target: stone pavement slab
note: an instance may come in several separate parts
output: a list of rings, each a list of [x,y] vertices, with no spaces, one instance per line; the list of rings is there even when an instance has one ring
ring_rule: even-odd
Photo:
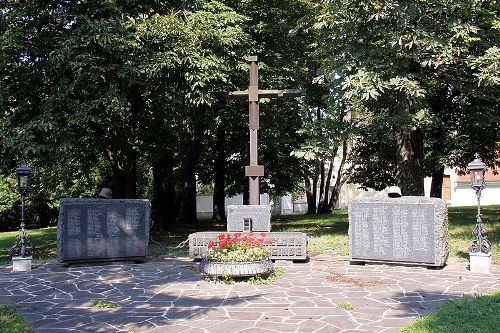
[[[87,332],[167,333],[172,332],[200,333],[301,332],[395,332],[449,300],[486,294],[500,289],[500,267],[493,265],[492,274],[486,275],[468,272],[466,261],[450,260],[448,265],[440,270],[417,267],[368,264],[364,266],[350,265],[346,257],[321,255],[313,258],[307,263],[277,262],[287,270],[284,277],[270,285],[251,285],[243,283],[224,285],[205,281],[202,275],[196,271],[197,264],[187,258],[173,259],[158,258],[141,264],[117,264],[66,267],[53,262],[36,264],[32,272],[12,272],[9,266],[0,267],[0,303],[18,304],[20,315],[25,316],[37,333],[62,332],[82,333]],[[90,303],[95,298],[114,302],[120,306],[112,309],[97,309]]]

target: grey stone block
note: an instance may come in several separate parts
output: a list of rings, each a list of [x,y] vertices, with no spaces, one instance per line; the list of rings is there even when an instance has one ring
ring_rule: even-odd
[[[446,202],[438,198],[432,198],[408,196],[399,198],[369,198],[353,200],[349,204],[348,212],[349,218],[349,230],[350,260],[355,261],[378,261],[411,264],[420,264],[428,266],[444,266],[448,256],[448,241],[447,237],[448,223],[448,214]]]
[[[125,199],[83,199],[65,198],[60,200],[60,209],[57,230],[57,252],[59,262],[70,262],[93,261],[136,258],[146,258],[149,235],[150,205],[149,200]]]
[[[227,232],[269,232],[271,229],[271,225],[270,221],[271,217],[270,206],[266,205],[229,205],[227,215]]]

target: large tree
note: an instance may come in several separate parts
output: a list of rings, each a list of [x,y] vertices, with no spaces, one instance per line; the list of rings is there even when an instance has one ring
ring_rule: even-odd
[[[218,1],[207,1],[168,3],[157,1],[86,1],[78,2],[56,1],[22,3],[11,1],[2,8],[0,101],[2,108],[0,123],[3,135],[1,145],[9,156],[29,158],[41,165],[75,166],[85,174],[90,174],[108,160],[114,197],[135,197],[137,193],[137,171],[139,159],[153,167],[156,211],[174,206],[172,219],[157,219],[159,226],[174,222],[178,210],[186,223],[196,222],[195,191],[195,171],[197,155],[207,119],[207,109],[217,97],[217,93],[231,86],[230,77],[236,72],[248,39],[240,27],[246,19]],[[62,174],[73,172],[74,168],[61,168]],[[48,171],[47,176],[62,176]]]
[[[380,170],[395,165],[393,176],[405,195],[423,195],[425,138],[431,136],[425,131],[440,122],[433,116],[440,113],[432,99],[440,95],[444,106],[447,95],[442,94],[443,88],[452,96],[461,95],[453,101],[461,111],[472,110],[471,101],[478,98],[490,100],[483,108],[461,119],[483,119],[483,114],[490,114],[490,124],[496,124],[498,111],[497,102],[490,94],[494,92],[498,83],[498,60],[491,57],[497,53],[498,6],[495,2],[473,1],[362,1],[329,1],[328,11],[318,19],[317,28],[324,32],[326,48],[331,52],[331,61],[324,69],[323,77],[353,110],[353,116],[362,121],[358,124],[387,124],[379,130],[385,130],[392,134],[389,139],[395,153],[390,163],[379,165]],[[440,130],[461,136],[474,131],[456,124],[452,128],[444,126]],[[452,111],[447,109],[445,118],[453,120]],[[442,150],[441,156],[448,154],[449,163],[453,153]],[[477,138],[478,145],[488,141]],[[494,137],[498,139],[498,131],[494,131]],[[439,142],[439,138],[434,135],[434,142]],[[463,148],[468,143],[459,141]],[[366,144],[368,150],[373,146]]]
[[[309,41],[304,37],[309,33],[303,30],[291,33],[302,16],[311,13],[314,9],[312,1],[292,0],[273,2],[258,0],[238,1],[226,0],[225,3],[248,18],[243,27],[252,39],[252,44],[247,53],[257,55],[259,60],[259,86],[263,89],[302,88],[306,87],[314,71],[306,62],[307,57],[305,45]],[[204,146],[203,159],[205,168],[199,172],[201,181],[214,186],[214,220],[224,219],[224,196],[244,193],[245,202],[248,197],[248,182],[244,176],[244,166],[248,164],[248,102],[224,100],[217,107],[215,120],[211,125],[210,136],[206,139],[210,144]],[[259,142],[259,164],[265,165],[265,176],[261,178],[261,190],[273,196],[295,191],[300,183],[300,167],[298,158],[290,153],[298,148],[303,139],[298,132],[302,122],[300,116],[301,102],[291,99],[261,100]],[[244,90],[249,84],[247,74],[239,78],[233,90]],[[214,165],[214,171],[207,169],[208,165]]]

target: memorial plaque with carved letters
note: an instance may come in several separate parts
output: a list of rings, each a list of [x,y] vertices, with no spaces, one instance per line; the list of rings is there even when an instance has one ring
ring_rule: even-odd
[[[349,205],[349,226],[350,260],[355,261],[378,261],[422,264],[430,266],[444,266],[448,254],[447,231],[448,223],[446,203],[442,199],[419,197],[402,197],[400,198],[371,198],[354,200]]]
[[[61,199],[61,201],[57,230],[57,249],[59,262],[70,262],[129,259],[138,259],[146,257],[149,238],[149,227],[150,205],[149,200],[123,199],[68,199]]]
[[[271,229],[271,222],[270,224],[271,217],[270,206],[266,205],[229,205],[227,208],[227,231],[230,232],[236,231],[245,232],[269,232]]]

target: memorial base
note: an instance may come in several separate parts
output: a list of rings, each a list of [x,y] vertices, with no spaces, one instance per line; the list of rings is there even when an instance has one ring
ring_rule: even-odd
[[[267,232],[263,238],[271,241],[271,245],[269,245],[271,260],[285,260],[302,261],[307,260],[307,236],[305,233],[297,232]],[[189,256],[194,259],[201,259],[204,254],[208,251],[208,243],[213,242],[216,246],[218,243],[218,235],[223,234],[229,234],[234,235],[234,232],[198,232],[189,235]],[[260,233],[256,233],[258,236]]]
[[[16,257],[12,257],[13,271],[14,272],[24,272],[31,271],[32,257],[33,256],[24,257],[18,256],[14,256]]]
[[[486,253],[488,254],[482,253],[476,253],[470,252],[469,255],[470,259],[470,263],[469,268],[471,272],[478,273],[489,274],[490,272],[491,260],[492,252]]]

